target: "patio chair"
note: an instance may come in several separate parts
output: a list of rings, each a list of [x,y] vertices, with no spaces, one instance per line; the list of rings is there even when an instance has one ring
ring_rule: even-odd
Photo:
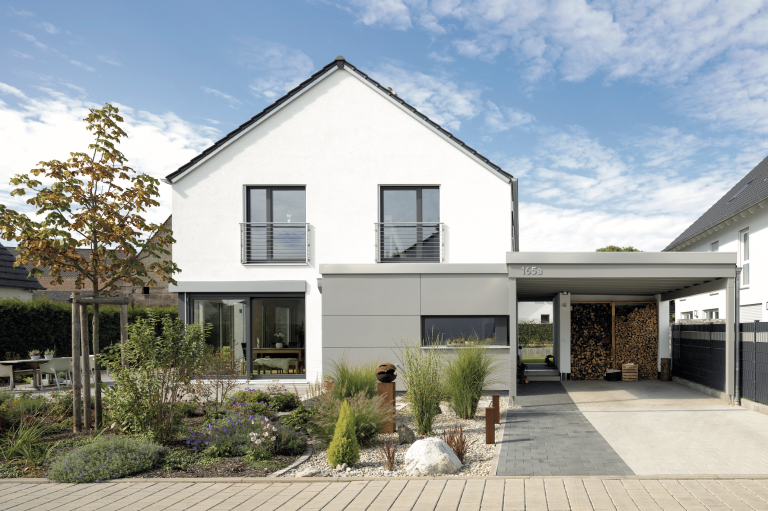
[[[58,376],[59,373],[64,373],[65,377],[70,372],[71,366],[71,357],[63,357],[61,358],[55,358],[44,364],[39,367],[41,378],[43,374],[53,375],[57,385],[57,389],[61,391]]]
[[[0,377],[7,378],[9,379],[9,386],[11,389],[15,389],[15,382],[13,381],[12,374],[18,375],[21,374],[32,374],[34,379],[34,370],[30,369],[16,369],[14,374],[11,366],[4,365],[0,365]]]
[[[94,355],[89,355],[90,376],[93,383],[95,383],[94,366]],[[70,364],[68,372],[73,375],[74,371],[74,370],[72,366],[72,358],[70,357],[64,357],[67,358],[70,362]],[[82,365],[81,368],[81,378],[83,377],[82,372]]]

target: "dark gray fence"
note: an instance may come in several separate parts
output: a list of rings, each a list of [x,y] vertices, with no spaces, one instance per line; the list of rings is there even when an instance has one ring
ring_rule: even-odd
[[[688,325],[672,324],[672,375],[722,391],[725,389],[725,324],[692,324]]]
[[[768,404],[768,323],[754,322],[741,324],[741,394],[744,398],[761,403]]]

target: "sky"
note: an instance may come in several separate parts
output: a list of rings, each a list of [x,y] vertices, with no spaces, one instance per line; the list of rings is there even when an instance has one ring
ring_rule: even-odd
[[[109,102],[119,107],[129,138],[120,147],[135,170],[163,178],[335,58],[341,55],[520,180],[521,251],[592,251],[607,244],[631,245],[646,251],[660,251],[768,154],[768,1],[613,1],[555,0],[341,0],[102,2],[0,2],[0,202],[19,211],[32,212],[22,199],[10,196],[12,176],[33,169],[39,161],[67,158],[70,151],[85,150],[91,139],[82,121],[88,109]],[[171,212],[170,186],[161,186],[161,204],[148,217],[159,223]]]

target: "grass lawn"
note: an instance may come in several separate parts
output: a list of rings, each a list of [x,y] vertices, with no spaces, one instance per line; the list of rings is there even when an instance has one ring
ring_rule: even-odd
[[[545,363],[545,357],[523,357],[522,359],[523,363],[530,364],[542,363],[541,364]]]

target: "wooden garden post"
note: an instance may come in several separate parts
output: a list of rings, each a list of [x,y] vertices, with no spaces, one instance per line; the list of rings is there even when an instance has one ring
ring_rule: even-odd
[[[128,319],[127,308],[127,304],[121,304],[120,307],[120,336],[121,348],[122,364],[124,367],[128,365],[127,364],[124,351],[125,345],[128,339],[127,326]]]
[[[93,352],[95,360],[94,364],[95,396],[94,394],[95,416],[94,426],[96,430],[103,425],[102,416],[101,375],[100,367],[98,359],[99,355],[99,341],[100,337],[99,332],[99,304],[94,302],[93,333]]]
[[[83,399],[84,427],[89,430],[92,426],[91,400],[90,377],[90,362],[89,358],[90,352],[89,346],[88,309],[86,304],[78,304],[81,332],[81,355],[82,367]]]
[[[73,407],[74,411],[73,424],[73,432],[82,432],[82,412],[81,389],[80,356],[80,347],[81,343],[80,334],[80,317],[78,311],[78,305],[76,301],[76,293],[71,294],[72,308],[72,369],[73,397]]]

